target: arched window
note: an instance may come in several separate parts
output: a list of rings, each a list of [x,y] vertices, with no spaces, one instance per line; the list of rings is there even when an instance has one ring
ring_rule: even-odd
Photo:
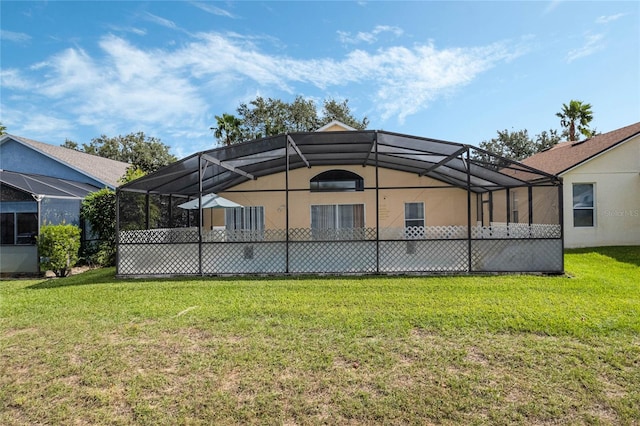
[[[310,180],[310,190],[313,192],[333,192],[356,191],[364,191],[364,181],[362,177],[355,173],[344,170],[329,170],[317,175]]]

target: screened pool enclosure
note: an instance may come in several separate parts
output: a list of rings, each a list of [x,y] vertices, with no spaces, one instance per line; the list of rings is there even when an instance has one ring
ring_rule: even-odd
[[[118,242],[117,275],[122,276],[285,274],[427,274],[515,272],[563,273],[562,191],[560,178],[494,155],[473,146],[382,131],[341,131],[285,134],[196,153],[140,179],[117,188]]]
[[[99,189],[89,184],[45,176],[0,170],[0,275],[23,274],[40,274],[39,257],[35,239],[40,234],[40,227],[47,224],[54,225],[65,223],[81,227],[83,248],[90,243],[90,229],[86,227],[80,217],[80,209],[83,198]]]

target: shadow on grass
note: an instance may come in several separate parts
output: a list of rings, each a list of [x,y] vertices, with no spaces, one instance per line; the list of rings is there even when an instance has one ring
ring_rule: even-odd
[[[61,278],[49,278],[25,288],[28,289],[47,289],[60,287],[86,285],[104,283],[112,283],[116,281],[115,276],[115,268],[100,268],[98,269],[94,269],[72,276]]]
[[[115,278],[115,267],[109,267],[90,270],[79,274],[63,278],[49,278],[25,288],[34,290],[97,284],[104,284],[146,282],[150,281],[157,282],[203,281],[220,282],[263,281],[300,281],[311,280],[338,281],[347,279],[351,281],[358,280],[385,280],[391,277],[402,278],[428,277],[433,278],[451,276],[445,274],[425,275],[371,275],[367,274],[361,275],[343,275],[337,274],[315,275],[255,275],[233,276],[213,276],[209,275],[201,276],[196,275],[157,277],[133,277]]]
[[[640,246],[610,246],[606,247],[597,247],[574,249],[567,249],[566,253],[576,254],[597,253],[614,259],[619,262],[631,264],[640,267]]]

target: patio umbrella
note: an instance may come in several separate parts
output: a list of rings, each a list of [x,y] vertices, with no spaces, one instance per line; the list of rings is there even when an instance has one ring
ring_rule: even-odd
[[[218,195],[214,193],[210,193],[202,196],[202,208],[226,208],[243,207],[241,205]],[[177,206],[184,209],[199,209],[199,199],[197,198],[187,202]]]

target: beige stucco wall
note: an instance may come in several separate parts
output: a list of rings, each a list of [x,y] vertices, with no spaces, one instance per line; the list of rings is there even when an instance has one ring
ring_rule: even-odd
[[[565,248],[617,245],[640,245],[640,135],[562,175],[564,183],[564,213]],[[574,183],[594,183],[596,215],[595,213],[595,227],[574,227],[573,220],[572,189]]]
[[[289,228],[309,228],[311,219],[310,206],[325,204],[365,204],[365,227],[376,227],[376,171],[375,167],[349,166],[318,166],[311,168],[302,168],[289,171]],[[444,225],[467,225],[467,191],[450,187],[443,183],[433,179],[399,171],[380,168],[378,173],[379,187],[379,213],[380,227],[404,227],[404,202],[425,202],[425,221],[427,226]],[[245,206],[265,206],[265,228],[270,229],[286,229],[286,214],[285,173],[282,172],[242,183],[228,191],[218,194]],[[365,188],[373,188],[355,192],[309,192],[309,180],[321,172],[338,168],[356,173],[363,177]],[[224,215],[221,208],[215,211],[204,213],[204,228],[224,225]],[[475,194],[472,194],[472,224],[477,220]],[[396,187],[416,187],[409,189],[392,189]],[[427,186],[438,188],[425,188]]]

